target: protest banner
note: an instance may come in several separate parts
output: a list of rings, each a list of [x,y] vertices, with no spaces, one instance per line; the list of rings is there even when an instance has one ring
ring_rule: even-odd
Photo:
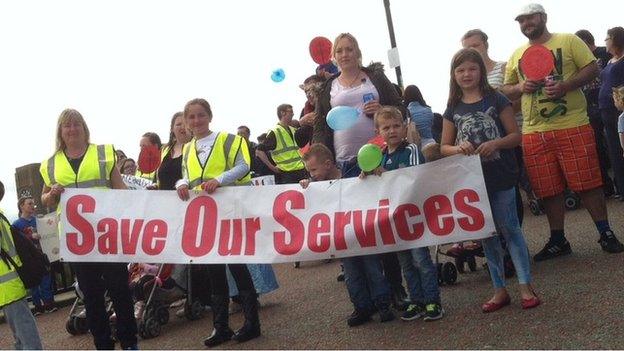
[[[59,247],[60,245],[58,231],[58,216],[56,212],[53,212],[43,216],[39,216],[36,218],[37,232],[40,237],[40,243],[43,253],[46,254],[50,262],[54,262],[60,260],[59,251]]]
[[[136,192],[124,190],[92,189],[66,189],[61,198],[61,257],[67,261],[106,262],[197,263],[274,263],[312,260],[372,254],[467,240],[474,240],[493,235],[494,227],[479,157],[458,155],[427,164],[384,173],[381,177],[370,176],[363,180],[355,178],[311,183],[306,190],[297,185],[219,187],[215,193],[194,192],[189,201],[180,201],[175,191]]]

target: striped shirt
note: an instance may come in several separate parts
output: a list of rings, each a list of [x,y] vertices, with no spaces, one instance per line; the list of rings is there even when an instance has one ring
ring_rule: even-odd
[[[490,72],[487,73],[487,78],[488,82],[493,88],[497,90],[501,88],[503,84],[504,80],[504,73],[505,73],[503,69],[506,62],[496,62],[495,66],[493,68]]]
[[[383,156],[382,163],[384,170],[395,170],[401,168],[413,166],[423,163],[423,159],[420,154],[417,145],[408,143],[409,142],[404,141],[394,152],[390,153],[386,149]]]

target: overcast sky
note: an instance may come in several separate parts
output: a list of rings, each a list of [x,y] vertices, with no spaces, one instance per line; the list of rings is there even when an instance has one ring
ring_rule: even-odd
[[[112,143],[131,157],[138,156],[140,135],[154,130],[166,143],[170,117],[192,98],[203,97],[212,105],[214,116],[211,130],[235,132],[237,125],[246,124],[252,129],[252,139],[271,128],[277,120],[275,109],[280,103],[291,103],[297,112],[303,107],[305,96],[298,86],[316,67],[308,52],[308,43],[316,36],[324,36],[332,40],[341,32],[351,32],[359,40],[364,62],[380,61],[388,65],[387,54],[390,44],[382,0],[246,1],[229,0],[225,1],[37,1],[0,1],[0,114],[2,122],[0,178],[9,190],[0,205],[11,218],[16,217],[15,168],[50,157],[53,151],[56,123],[59,113],[66,107],[77,108],[87,120],[93,143]],[[434,111],[442,113],[448,93],[450,58],[459,48],[461,35],[469,29],[480,28],[490,36],[490,56],[496,60],[507,60],[515,48],[526,41],[513,18],[525,1],[424,1],[390,0],[404,83],[418,85]],[[573,32],[581,28],[590,29],[599,45],[603,45],[607,29],[622,24],[621,2],[600,0],[579,6],[563,0],[542,1],[547,13],[550,32]],[[270,80],[271,71],[282,67],[287,78],[279,84]],[[394,70],[386,67],[387,77],[396,82]]]

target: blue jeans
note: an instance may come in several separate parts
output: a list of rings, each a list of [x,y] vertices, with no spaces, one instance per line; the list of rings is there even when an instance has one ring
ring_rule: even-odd
[[[376,306],[386,306],[390,304],[391,300],[391,292],[389,284],[385,276],[384,276],[380,257],[376,255],[361,256],[349,257],[342,259],[345,276],[345,281],[351,301],[357,310],[371,310]]]
[[[520,284],[527,284],[531,282],[529,257],[528,250],[518,219],[516,207],[516,195],[515,188],[511,188],[506,190],[498,191],[491,195],[489,199],[496,228],[498,233],[504,237],[509,252]],[[499,236],[498,235],[482,240],[483,247],[494,288],[501,288],[505,287],[504,264],[504,252],[502,248]]]
[[[16,350],[33,350],[31,349],[42,350],[42,345],[36,323],[28,305],[26,298],[25,298],[9,304],[2,307],[6,320],[13,334],[15,342],[14,346]]]
[[[342,259],[344,270],[345,280],[350,298],[355,308],[359,310],[370,310],[376,305],[389,305],[391,301],[391,292],[389,284],[383,273],[381,258],[377,255],[368,255],[364,256],[349,257]],[[359,176],[361,172],[356,160],[349,162],[339,162],[338,165],[342,172],[342,178],[350,178]]]
[[[438,282],[437,269],[432,261],[428,247],[421,247],[399,252],[398,253],[399,260],[408,288],[411,302],[423,304],[436,303],[440,303],[440,292]]]
[[[53,303],[54,297],[52,290],[51,279],[51,275],[47,273],[42,279],[40,285],[34,288],[30,289],[33,304],[37,306],[41,306],[45,304]]]
[[[348,162],[347,161],[337,162],[337,166],[341,169],[342,174],[342,178],[348,178],[357,177],[361,174],[361,170],[358,165],[356,159],[353,160]]]

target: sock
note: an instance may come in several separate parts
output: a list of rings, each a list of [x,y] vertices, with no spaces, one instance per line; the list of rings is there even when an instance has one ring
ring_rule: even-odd
[[[564,230],[551,230],[551,241],[555,243],[562,243],[566,241],[564,233]]]
[[[595,221],[595,224],[598,231],[601,234],[611,230],[608,220],[601,220],[599,221]]]

